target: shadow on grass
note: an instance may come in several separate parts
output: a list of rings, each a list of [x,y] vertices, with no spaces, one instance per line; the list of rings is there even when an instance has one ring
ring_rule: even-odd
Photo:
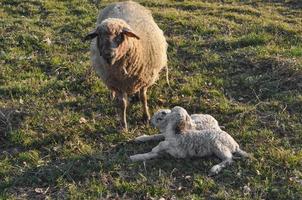
[[[302,92],[302,73],[299,69],[297,64],[293,60],[278,58],[270,57],[272,58],[255,59],[251,59],[247,57],[238,57],[233,61],[229,60],[227,61],[230,67],[228,70],[227,75],[230,81],[228,86],[226,86],[226,90],[234,97],[237,99],[239,98],[243,98],[242,100],[246,102],[252,102],[263,101],[288,95],[288,94],[297,92],[300,93]]]
[[[193,177],[196,173],[202,176],[207,176],[208,171],[213,164],[219,162],[219,159],[211,157],[209,158],[176,159],[169,156],[165,156],[153,160],[147,161],[145,166],[142,162],[131,163],[128,156],[138,153],[150,151],[157,143],[151,141],[148,145],[142,144],[138,144],[131,142],[126,143],[120,143],[105,150],[88,155],[81,155],[65,159],[55,158],[46,164],[38,167],[35,166],[31,167],[9,180],[0,180],[0,191],[8,194],[23,195],[33,198],[45,198],[45,195],[51,196],[54,198],[68,198],[68,190],[67,185],[72,184],[76,185],[81,190],[85,182],[96,179],[102,181],[98,184],[104,184],[108,193],[113,194],[124,195],[127,189],[117,185],[116,181],[121,180],[131,183],[135,183],[144,176],[147,180],[144,184],[151,185],[162,178],[166,178],[173,182],[173,186],[178,185],[188,188],[192,188],[193,180],[186,180],[185,176]],[[223,179],[229,185],[234,179],[231,171],[233,167],[229,167],[224,174]],[[145,197],[148,193],[142,188],[127,195],[134,197]],[[37,192],[36,188],[43,188],[44,192],[48,188],[45,194],[41,192]],[[221,177],[217,175],[217,180],[220,182]],[[238,185],[233,184],[234,188]]]
[[[19,151],[19,148],[15,147],[7,140],[11,135],[14,131],[18,130],[21,126],[25,116],[27,115],[27,113],[11,107],[12,108],[0,108],[0,142],[1,146],[0,151],[0,155],[4,153],[4,152],[11,153]]]

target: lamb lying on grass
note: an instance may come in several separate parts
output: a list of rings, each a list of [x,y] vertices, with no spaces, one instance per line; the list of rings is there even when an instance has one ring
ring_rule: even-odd
[[[167,115],[167,114],[171,113],[171,109],[161,109],[155,113],[151,119],[151,122],[153,126],[159,129],[161,133],[156,135],[142,135],[136,138],[135,139],[136,142],[144,142],[149,141],[160,140],[164,139],[164,135],[165,131],[166,123],[164,120]],[[219,129],[220,131],[220,127],[217,120],[213,117],[211,115],[205,114],[194,114],[190,116],[192,120],[192,125],[195,129],[199,130],[208,129]]]
[[[210,129],[196,130],[195,125],[185,109],[178,107],[174,107],[171,111],[166,114],[164,118],[156,125],[164,136],[165,140],[161,142],[148,153],[134,155],[129,157],[133,161],[148,160],[157,157],[162,153],[168,153],[172,156],[178,158],[192,157],[194,156],[201,157],[211,155],[213,154],[222,159],[222,162],[212,167],[210,171],[209,175],[214,175],[219,173],[223,168],[232,163],[234,157],[232,153],[236,153],[243,157],[249,157],[249,154],[239,148],[237,143],[229,134],[217,127]]]

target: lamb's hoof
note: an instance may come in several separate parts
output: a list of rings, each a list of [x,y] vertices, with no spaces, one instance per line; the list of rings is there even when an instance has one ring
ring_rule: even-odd
[[[220,166],[216,166],[216,165],[212,167],[208,175],[209,176],[214,176],[218,174],[221,170],[221,167]]]
[[[142,135],[138,137],[137,137],[133,140],[136,142],[145,142],[145,138],[149,136],[148,135],[144,135],[146,134]]]
[[[130,156],[130,160],[133,162],[138,161],[140,160],[138,155],[132,155],[134,156]]]
[[[209,178],[210,177],[217,175],[217,173],[210,171],[208,174]]]

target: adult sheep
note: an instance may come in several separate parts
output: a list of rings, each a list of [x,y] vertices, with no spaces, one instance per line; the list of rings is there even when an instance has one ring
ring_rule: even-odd
[[[143,117],[144,121],[150,120],[150,116],[147,103],[147,89],[158,79],[160,70],[167,66],[167,44],[162,30],[158,27],[153,18],[150,11],[139,4],[131,1],[114,3],[106,7],[99,15],[97,21],[96,29],[94,30],[85,37],[86,40],[92,40],[91,45],[91,58],[93,67],[109,89],[115,93],[121,110],[120,114],[123,128],[127,130],[126,112],[128,95],[139,92],[144,112]]]

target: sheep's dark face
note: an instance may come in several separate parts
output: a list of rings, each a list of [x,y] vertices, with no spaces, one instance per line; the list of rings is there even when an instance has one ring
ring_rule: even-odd
[[[113,65],[114,63],[125,55],[129,48],[129,46],[126,41],[129,37],[133,37],[137,39],[139,39],[139,37],[131,30],[127,24],[127,23],[122,20],[118,19],[107,19],[102,22],[92,33],[89,34],[84,38],[88,39],[92,39],[96,37],[97,37],[97,46],[100,53],[100,54],[109,65]]]
[[[172,111],[169,109],[162,109],[158,111],[152,116],[151,121],[151,123],[154,127],[159,128],[161,128],[165,126],[165,122],[166,116]]]

